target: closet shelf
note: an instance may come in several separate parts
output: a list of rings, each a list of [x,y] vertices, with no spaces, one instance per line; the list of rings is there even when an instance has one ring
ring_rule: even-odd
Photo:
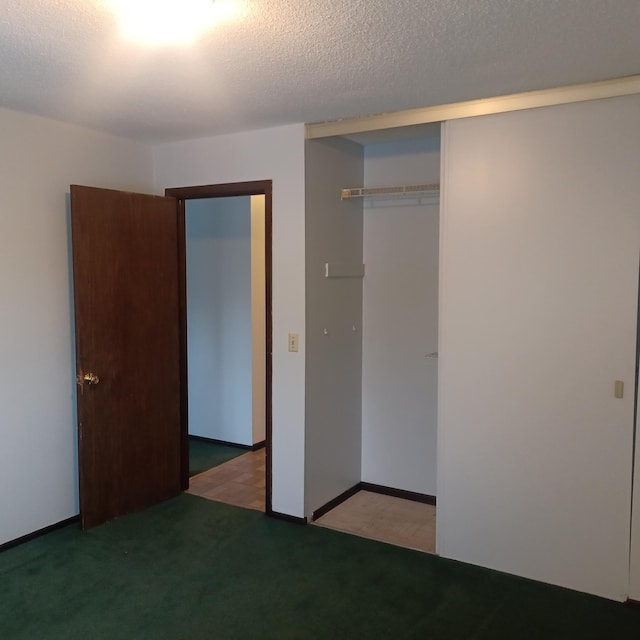
[[[362,187],[341,189],[341,199],[344,200],[352,198],[365,197],[398,196],[406,196],[424,194],[438,194],[440,187],[439,183],[432,183],[428,184],[422,184],[405,186],[387,187]]]

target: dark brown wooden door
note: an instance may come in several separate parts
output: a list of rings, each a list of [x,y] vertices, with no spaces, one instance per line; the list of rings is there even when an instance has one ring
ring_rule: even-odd
[[[177,208],[176,199],[71,185],[71,200],[78,406],[80,507],[82,525],[85,529],[176,495],[180,492],[180,443],[179,306]]]

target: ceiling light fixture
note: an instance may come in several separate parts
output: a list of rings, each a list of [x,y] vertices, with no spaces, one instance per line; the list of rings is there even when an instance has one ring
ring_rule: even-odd
[[[119,21],[123,36],[140,43],[151,45],[173,45],[188,44],[198,39],[222,16],[229,13],[231,3],[212,0],[110,0]]]

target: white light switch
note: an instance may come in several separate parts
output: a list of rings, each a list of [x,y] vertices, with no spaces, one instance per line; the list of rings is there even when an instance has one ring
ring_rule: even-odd
[[[615,398],[616,398],[620,399],[624,397],[624,382],[619,380],[615,381]]]
[[[299,335],[296,333],[288,333],[288,352],[299,352]]]

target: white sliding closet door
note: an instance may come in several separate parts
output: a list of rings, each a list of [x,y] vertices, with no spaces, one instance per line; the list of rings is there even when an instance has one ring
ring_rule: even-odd
[[[636,324],[640,235],[640,95],[448,122],[444,128],[441,258],[438,467],[438,552],[445,556],[615,599],[627,598],[629,574]],[[614,398],[614,381],[625,381],[624,399]]]

